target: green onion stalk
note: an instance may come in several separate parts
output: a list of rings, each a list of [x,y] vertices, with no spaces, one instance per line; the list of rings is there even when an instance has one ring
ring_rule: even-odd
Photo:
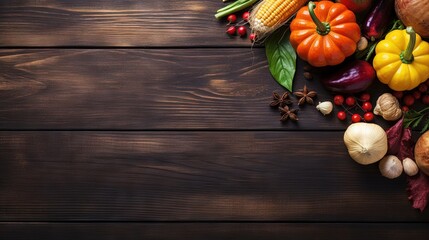
[[[259,0],[238,0],[218,10],[215,16],[218,19],[220,19],[238,11],[242,10],[253,5],[254,3],[258,1]]]

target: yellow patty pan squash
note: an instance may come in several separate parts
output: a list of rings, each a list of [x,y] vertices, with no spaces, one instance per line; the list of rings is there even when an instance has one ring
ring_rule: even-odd
[[[373,66],[376,71],[378,79],[383,83],[388,85],[392,90],[401,91],[410,90],[416,87],[421,83],[425,81],[429,78],[429,43],[425,42],[421,38],[410,26],[403,30],[395,30],[388,33],[384,39],[378,43],[375,50],[376,54],[373,60]]]

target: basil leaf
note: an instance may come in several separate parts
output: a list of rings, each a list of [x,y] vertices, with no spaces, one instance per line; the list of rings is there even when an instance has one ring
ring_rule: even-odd
[[[272,75],[278,83],[287,89],[287,90],[292,91],[293,81],[296,69],[296,53],[289,41],[290,31],[284,32],[286,31],[282,28],[273,33],[265,42],[266,55],[268,60],[269,68]]]

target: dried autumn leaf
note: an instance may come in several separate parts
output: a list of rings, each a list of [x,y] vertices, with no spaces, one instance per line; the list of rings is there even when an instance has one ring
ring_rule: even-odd
[[[407,189],[409,197],[408,198],[412,203],[412,207],[421,211],[423,211],[425,208],[427,204],[429,196],[429,176],[426,175],[420,171],[420,173],[416,176],[412,177],[408,177],[408,187]]]
[[[401,118],[398,122],[387,130],[386,129],[386,133],[388,141],[388,150],[387,154],[390,155],[397,155],[400,149],[402,136],[403,132],[403,119]]]
[[[401,138],[399,151],[397,155],[397,157],[401,160],[402,160],[408,157],[409,158],[414,159],[414,155],[413,151],[414,147],[414,142],[411,137],[411,129],[409,128],[405,128],[402,132],[402,136]]]

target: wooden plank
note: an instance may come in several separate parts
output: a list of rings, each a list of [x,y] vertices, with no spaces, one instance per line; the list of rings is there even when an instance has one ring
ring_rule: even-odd
[[[1,210],[0,221],[289,221],[336,221],[429,222],[429,213],[422,214],[412,209],[407,199],[405,177],[394,180],[388,180],[379,174],[377,165],[361,166],[349,158],[342,141],[343,132],[268,132],[200,131],[196,132],[182,131],[131,132],[29,131],[1,131],[0,136],[0,202]]]
[[[268,69],[264,49],[223,49],[145,49],[123,50],[66,50],[52,49],[0,50],[0,129],[295,129],[344,129],[348,123],[341,122],[333,115],[324,118],[313,106],[308,105],[300,108],[298,123],[289,122],[285,124],[281,124],[279,111],[269,107],[273,91],[283,92],[282,88],[273,79]],[[332,96],[315,80],[305,80],[302,75],[304,62],[299,61],[295,78],[294,89],[302,88],[305,84],[319,93],[317,101],[332,100]],[[376,94],[373,94],[373,104],[375,105]],[[294,108],[298,107],[295,100]],[[380,89],[378,85],[373,90]]]
[[[286,236],[290,239],[317,239],[322,240],[339,239],[358,240],[363,239],[372,240],[387,239],[391,240],[400,239],[425,239],[429,233],[426,223],[395,224],[375,223],[281,223],[0,223],[0,234],[3,240],[24,240],[31,239],[35,236],[45,240],[55,239],[72,240],[79,239],[83,240],[102,239],[121,239],[125,240],[138,239],[153,239],[166,240],[187,239],[191,240],[198,239],[216,240],[221,239],[227,240],[231,239],[262,239],[283,240]]]
[[[134,46],[152,47],[157,46],[251,46],[251,42],[246,38],[235,37],[231,38],[225,34],[227,27],[225,21],[218,21],[214,16],[217,9],[226,5],[219,1],[183,0],[155,1],[132,1],[98,0],[89,1],[83,0],[65,1],[47,0],[43,1],[33,0],[20,1],[12,0],[1,0],[0,5],[0,46],[119,46],[123,47]]]

